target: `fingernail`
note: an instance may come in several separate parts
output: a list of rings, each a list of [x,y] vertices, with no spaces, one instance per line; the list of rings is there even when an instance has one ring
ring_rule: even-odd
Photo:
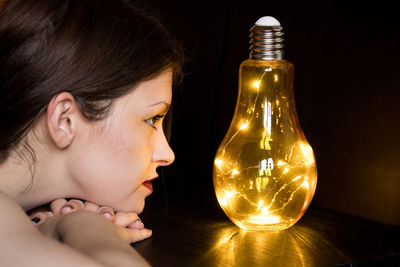
[[[115,214],[113,210],[113,209],[106,207],[101,207],[99,210],[100,213],[105,217],[111,221],[114,221],[115,219]]]
[[[144,229],[144,226],[143,222],[139,219],[137,219],[137,220],[128,226],[128,228],[138,229],[141,230],[139,229]]]
[[[71,199],[69,202],[73,208],[75,205],[75,209],[78,210],[79,210],[84,208],[84,204],[81,200],[75,199]]]
[[[114,217],[111,213],[107,212],[105,212],[104,211],[103,216],[110,220],[113,220],[114,218]]]
[[[135,225],[140,227],[140,228],[144,227],[144,226],[143,222],[139,219],[138,218],[135,222]]]
[[[36,224],[38,224],[40,222],[40,218],[36,217],[35,217],[30,220]]]
[[[63,215],[69,213],[73,210],[73,207],[71,205],[67,204],[65,205],[60,209],[60,213]]]

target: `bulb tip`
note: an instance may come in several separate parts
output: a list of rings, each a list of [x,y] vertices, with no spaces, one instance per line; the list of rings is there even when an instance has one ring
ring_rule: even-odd
[[[255,25],[260,26],[280,26],[280,22],[278,20],[271,16],[264,16],[260,18],[259,18],[255,24]]]

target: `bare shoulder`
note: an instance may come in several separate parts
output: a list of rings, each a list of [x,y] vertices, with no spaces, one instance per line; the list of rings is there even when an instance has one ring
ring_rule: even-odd
[[[29,251],[32,246],[33,241],[40,239],[40,234],[23,210],[16,201],[9,197],[7,195],[0,191],[0,209],[4,215],[0,217],[0,249],[3,253],[0,259],[0,266],[28,266],[28,258],[24,258],[24,252],[22,255],[20,251]]]
[[[4,215],[0,217],[0,236],[3,237],[6,235],[15,234],[12,232],[16,231],[20,233],[24,232],[26,235],[26,231],[37,232],[37,230],[23,210],[16,201],[11,198],[2,192],[0,190],[0,210],[2,210]]]
[[[16,216],[24,218],[29,221],[29,220],[22,208],[16,201],[1,191],[0,192],[0,208],[8,215],[6,216],[2,216],[0,219],[0,224],[7,222],[8,222],[10,216],[12,217]]]

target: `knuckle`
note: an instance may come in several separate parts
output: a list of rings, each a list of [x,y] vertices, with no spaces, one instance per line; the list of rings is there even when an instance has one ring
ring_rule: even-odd
[[[73,200],[70,200],[69,199],[68,204],[71,204],[75,209],[75,207],[78,208],[84,208],[84,204],[81,200],[75,199],[71,199]]]

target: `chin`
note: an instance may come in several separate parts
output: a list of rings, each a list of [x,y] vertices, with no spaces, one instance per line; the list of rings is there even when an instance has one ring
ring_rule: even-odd
[[[139,214],[143,211],[145,204],[145,200],[143,199],[140,203],[136,202],[132,204],[132,203],[122,205],[118,207],[113,207],[118,213],[118,211],[125,212],[132,212],[138,214]]]

